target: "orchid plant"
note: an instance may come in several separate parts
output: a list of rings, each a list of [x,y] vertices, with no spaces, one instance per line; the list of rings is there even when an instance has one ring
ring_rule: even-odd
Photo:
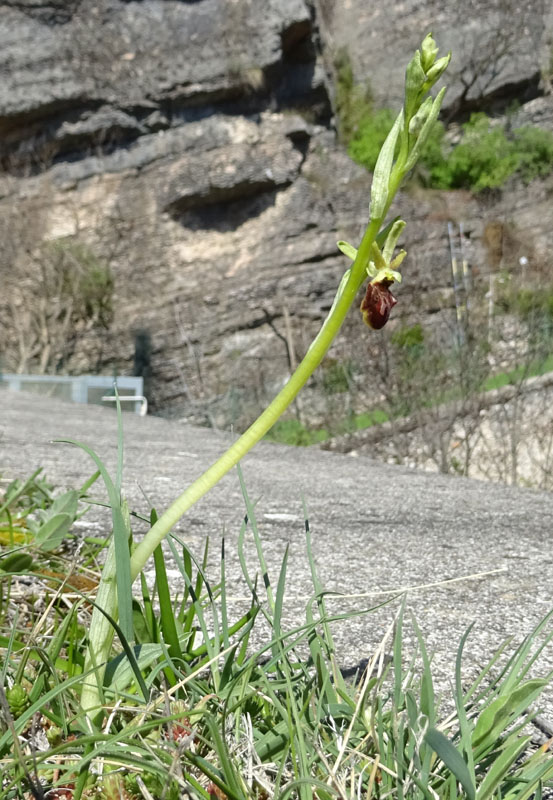
[[[434,98],[428,94],[450,63],[450,55],[437,59],[438,47],[429,33],[407,67],[404,104],[382,148],[374,170],[371,192],[369,222],[358,249],[344,241],[337,246],[352,262],[340,281],[330,312],[299,366],[284,387],[260,416],[221,457],[184,491],[158,519],[153,519],[150,530],[128,556],[130,526],[120,492],[120,468],[115,486],[104,474],[112,508],[114,530],[98,590],[90,628],[81,703],[91,728],[102,716],[102,690],[105,665],[109,656],[114,633],[112,621],[119,620],[119,629],[132,642],[132,599],[130,588],[145,566],[149,558],[181,517],[227,473],[265,435],[291,403],[323,359],[365,281],[368,285],[361,306],[364,321],[373,329],[383,328],[396,301],[389,288],[402,279],[398,268],[406,255],[403,250],[394,256],[398,240],[406,224],[399,218],[383,227],[393,200],[403,180],[415,165],[439,113],[445,88]]]

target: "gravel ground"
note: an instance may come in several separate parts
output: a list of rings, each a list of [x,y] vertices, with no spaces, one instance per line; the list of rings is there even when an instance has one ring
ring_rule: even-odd
[[[550,542],[552,534],[553,496],[542,492],[423,472],[379,463],[368,458],[262,443],[241,463],[249,495],[254,501],[272,580],[275,585],[285,546],[290,546],[285,622],[293,626],[303,622],[305,605],[312,592],[305,549],[302,497],[307,504],[317,566],[324,587],[350,596],[328,602],[333,611],[368,608],[390,599],[390,603],[374,612],[334,626],[340,660],[345,668],[372,654],[399,605],[396,596],[404,589],[430,651],[434,651],[434,672],[438,688],[447,696],[453,676],[454,656],[461,636],[470,622],[476,622],[464,650],[467,677],[509,636],[517,643],[553,606],[553,558]],[[80,486],[95,469],[89,457],[75,446],[51,443],[56,438],[76,439],[91,445],[113,472],[115,468],[117,435],[115,411],[0,390],[0,470],[3,478],[24,477],[40,465],[51,482],[68,487]],[[125,446],[124,492],[133,510],[148,512],[144,492],[159,511],[164,509],[181,491],[224,451],[232,436],[150,416],[142,418],[128,412],[124,416]],[[248,601],[236,555],[236,542],[245,507],[235,470],[182,518],[177,530],[199,556],[207,536],[218,553],[219,539],[224,531],[228,564],[228,591],[237,607]],[[84,532],[110,532],[110,512],[96,507],[79,522]],[[541,673],[553,665],[553,646],[547,647],[541,662]],[[552,690],[542,703],[546,717],[553,720]],[[136,537],[145,529],[138,523]]]

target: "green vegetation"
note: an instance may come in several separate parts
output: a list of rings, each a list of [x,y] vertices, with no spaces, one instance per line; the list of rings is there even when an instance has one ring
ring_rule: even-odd
[[[353,70],[347,49],[341,47],[334,58],[335,92],[335,102],[338,124],[338,131],[341,141],[347,144],[353,137],[362,119],[368,115],[372,109],[372,95],[369,84],[360,84],[355,81]],[[385,136],[381,139],[381,145],[384,141]]]
[[[546,747],[534,752],[524,728],[533,706],[552,678],[552,672],[534,678],[540,655],[552,638],[550,613],[498,669],[505,645],[466,683],[461,666],[470,627],[458,647],[452,703],[442,709],[435,690],[430,659],[416,622],[406,619],[405,602],[399,604],[393,623],[354,682],[343,677],[330,629],[359,615],[379,613],[379,608],[344,614],[333,611],[334,602],[324,591],[315,569],[309,524],[305,522],[305,547],[311,571],[313,598],[306,604],[304,620],[291,630],[283,625],[288,562],[286,553],[276,574],[268,567],[256,513],[239,472],[245,512],[238,539],[238,553],[246,595],[245,611],[233,618],[226,598],[230,591],[222,558],[219,574],[210,579],[206,573],[208,542],[199,560],[175,533],[168,543],[180,577],[181,593],[172,595],[161,550],[155,553],[155,583],[149,587],[143,578],[134,597],[131,639],[117,626],[117,643],[110,653],[101,693],[108,722],[91,728],[79,704],[79,687],[87,677],[84,667],[92,597],[98,581],[98,557],[107,540],[85,540],[76,559],[66,538],[48,553],[31,539],[3,546],[0,573],[0,649],[2,653],[0,692],[0,800],[46,797],[84,799],[162,800],[231,798],[235,800],[356,798],[413,800],[467,798],[524,800],[553,785],[553,762]],[[0,499],[0,520],[10,528],[39,509],[47,513],[62,497],[37,472],[26,481],[11,484]],[[256,651],[247,646],[258,619],[263,620],[265,645]],[[36,592],[14,595],[19,576],[28,583],[39,580]],[[257,571],[264,575],[262,590],[252,569],[251,552],[257,553]],[[65,561],[64,575],[51,571],[51,558]],[[86,501],[96,474],[76,493]],[[35,749],[37,730],[45,742]],[[36,603],[39,586],[43,604]]]
[[[326,359],[321,366],[322,370],[322,377],[323,389],[326,394],[330,395],[346,391],[351,387],[355,366],[350,362],[340,362],[334,359]]]
[[[516,155],[517,163],[517,172],[527,184],[536,177],[544,177],[549,174],[553,168],[553,135],[548,131],[535,126],[523,126],[514,131],[513,147]]]
[[[503,126],[495,125],[484,113],[472,114],[470,121],[463,125],[463,133],[461,141],[447,154],[442,163],[431,167],[431,184],[437,188],[470,188],[477,192],[486,189],[499,187],[515,174],[527,183],[537,177],[542,177],[553,171],[553,134],[538,128],[527,126],[516,129],[509,134]]]
[[[373,410],[338,419],[334,423],[330,429],[324,427],[318,428],[309,428],[294,418],[286,418],[279,420],[267,434],[265,440],[295,446],[308,446],[327,441],[333,436],[349,433],[386,422],[390,417],[386,412],[380,409]]]
[[[424,97],[448,66],[449,56],[438,59],[436,42],[428,35],[408,66],[405,103],[377,159],[371,195],[369,223],[358,249],[343,241],[338,246],[352,262],[343,275],[327,319],[291,379],[256,422],[160,516],[150,507],[148,517],[130,511],[122,494],[124,454],[120,404],[117,460],[113,476],[90,445],[69,440],[89,456],[96,472],[81,488],[58,494],[35,473],[28,481],[10,484],[0,502],[3,538],[0,566],[0,800],[61,797],[174,800],[184,796],[199,800],[314,800],[366,798],[370,800],[525,800],[553,783],[553,764],[547,747],[532,753],[524,727],[530,717],[527,710],[551,682],[552,672],[533,678],[538,657],[553,638],[548,629],[552,611],[497,670],[503,647],[468,685],[462,678],[462,655],[470,629],[459,644],[452,701],[442,710],[436,697],[429,656],[416,622],[406,623],[404,602],[357,683],[348,683],[341,671],[330,627],[357,615],[335,611],[315,569],[308,519],[303,524],[312,589],[302,621],[290,630],[284,623],[289,550],[283,552],[278,569],[268,563],[254,508],[238,469],[244,503],[235,554],[241,570],[242,608],[232,610],[224,540],[216,567],[210,566],[208,541],[202,554],[193,554],[174,526],[274,425],[321,363],[362,285],[369,279],[368,302],[389,304],[389,285],[402,279],[397,269],[405,253],[393,256],[404,221],[384,222],[394,198],[429,137],[444,96]],[[107,505],[112,516],[105,535],[71,546],[72,528],[86,503]],[[397,332],[396,345],[418,361],[429,352],[421,328]],[[328,362],[327,387],[330,396],[349,382],[350,370]],[[250,647],[251,634],[260,619],[263,625],[261,650]],[[108,498],[90,498],[90,489],[100,475]],[[180,593],[168,579],[167,553],[179,575]],[[147,533],[135,542],[133,527],[137,518],[149,526]],[[153,586],[143,570],[153,554]],[[32,591],[20,592],[22,574]],[[379,328],[385,313],[377,306]],[[405,638],[416,644],[406,653]],[[378,607],[357,612],[378,614]]]
[[[499,304],[503,312],[516,314],[526,321],[534,322],[539,320],[546,326],[553,323],[553,286],[530,286],[518,287],[514,285],[514,281],[507,279],[507,287],[502,293],[499,299]]]
[[[44,243],[41,259],[49,265],[55,276],[56,288],[63,302],[72,306],[75,321],[93,321],[97,326],[108,327],[113,317],[113,308],[112,303],[114,287],[114,279],[108,264],[96,255],[88,245],[72,237],[67,237]]]
[[[533,126],[525,126],[508,132],[504,126],[495,123],[483,113],[475,113],[462,127],[461,141],[452,147],[447,145],[444,128],[440,123],[436,124],[422,151],[416,176],[419,181],[430,188],[445,189],[467,188],[476,192],[501,187],[514,174],[527,183],[535,178],[547,176],[553,169],[553,133]],[[393,115],[387,108],[375,112],[369,111],[359,120],[349,142],[348,152],[353,160],[372,171],[381,146],[393,124]]]
[[[303,425],[300,421],[295,418],[285,418],[279,420],[270,430],[265,437],[266,440],[296,446],[307,446],[325,441],[329,438],[329,433],[325,428],[315,429],[309,429]]]
[[[511,370],[495,374],[485,380],[483,390],[488,391],[500,388],[509,385],[516,385],[522,380],[533,377],[538,377],[553,372],[553,354],[543,359],[538,359],[531,361],[529,365],[521,365]]]
[[[491,374],[488,362],[489,343],[486,338],[475,341],[473,330],[470,342],[461,349],[453,343],[429,341],[420,323],[395,329],[389,336],[391,366],[385,375],[380,375],[386,396],[385,405],[359,414],[336,415],[322,427],[307,427],[294,418],[281,419],[266,435],[267,440],[289,445],[308,446],[327,441],[333,437],[355,432],[427,409],[439,410],[443,404],[470,398],[509,385],[517,385],[530,378],[553,372],[553,290],[545,287],[512,290],[508,284],[497,302],[498,314],[516,314],[527,327],[526,337],[531,351],[523,353],[523,362],[508,369]],[[342,367],[347,374],[355,373],[355,364],[348,362]],[[332,361],[331,366],[332,372],[338,374],[340,362]],[[347,392],[350,388],[344,384],[338,391]]]
[[[348,153],[352,159],[372,172],[375,166],[381,147],[393,124],[395,117],[390,109],[382,109],[374,112],[368,112],[359,122],[348,146]]]

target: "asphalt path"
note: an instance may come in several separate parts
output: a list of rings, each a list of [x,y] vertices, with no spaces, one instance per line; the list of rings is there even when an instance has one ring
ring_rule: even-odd
[[[347,668],[372,655],[399,606],[399,595],[406,594],[407,608],[414,613],[429,650],[434,653],[433,670],[438,688],[447,696],[454,677],[454,658],[462,633],[474,622],[465,650],[466,675],[470,677],[508,636],[519,642],[553,607],[553,495],[387,465],[365,457],[261,443],[241,462],[249,497],[256,502],[256,514],[272,581],[275,586],[286,546],[290,548],[284,622],[292,627],[305,621],[305,606],[313,594],[305,546],[303,501],[307,506],[316,564],[324,588],[348,596],[328,599],[331,612],[385,606],[333,626],[340,663]],[[26,477],[39,466],[56,486],[80,487],[95,469],[90,457],[76,447],[52,442],[56,439],[74,439],[92,446],[114,475],[118,448],[115,410],[74,404],[1,389],[0,394],[0,472],[3,479]],[[234,436],[163,419],[124,413],[124,493],[132,509],[147,515],[150,503],[160,512],[232,443]],[[246,510],[235,469],[188,512],[175,528],[199,558],[208,537],[212,547],[211,571],[216,579],[221,536],[225,534],[228,592],[237,609],[250,599],[236,556],[238,533]],[[94,507],[78,524],[84,533],[109,534],[110,510]],[[537,674],[541,674],[553,665],[553,646],[546,647]],[[552,691],[544,696],[545,714],[553,720]],[[175,592],[179,591],[178,571],[169,572]],[[147,527],[139,520],[133,532],[138,539]],[[414,644],[416,636],[410,628],[405,636],[408,648]],[[107,496],[99,483],[93,491],[100,500]],[[252,571],[256,563],[250,538],[249,561]]]

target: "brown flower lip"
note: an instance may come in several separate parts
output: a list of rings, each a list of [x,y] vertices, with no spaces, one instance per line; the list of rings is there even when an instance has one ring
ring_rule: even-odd
[[[379,330],[385,325],[389,318],[391,310],[396,305],[397,300],[392,294],[389,288],[394,282],[385,278],[384,280],[369,283],[367,287],[366,293],[360,307],[365,323],[373,329]]]

